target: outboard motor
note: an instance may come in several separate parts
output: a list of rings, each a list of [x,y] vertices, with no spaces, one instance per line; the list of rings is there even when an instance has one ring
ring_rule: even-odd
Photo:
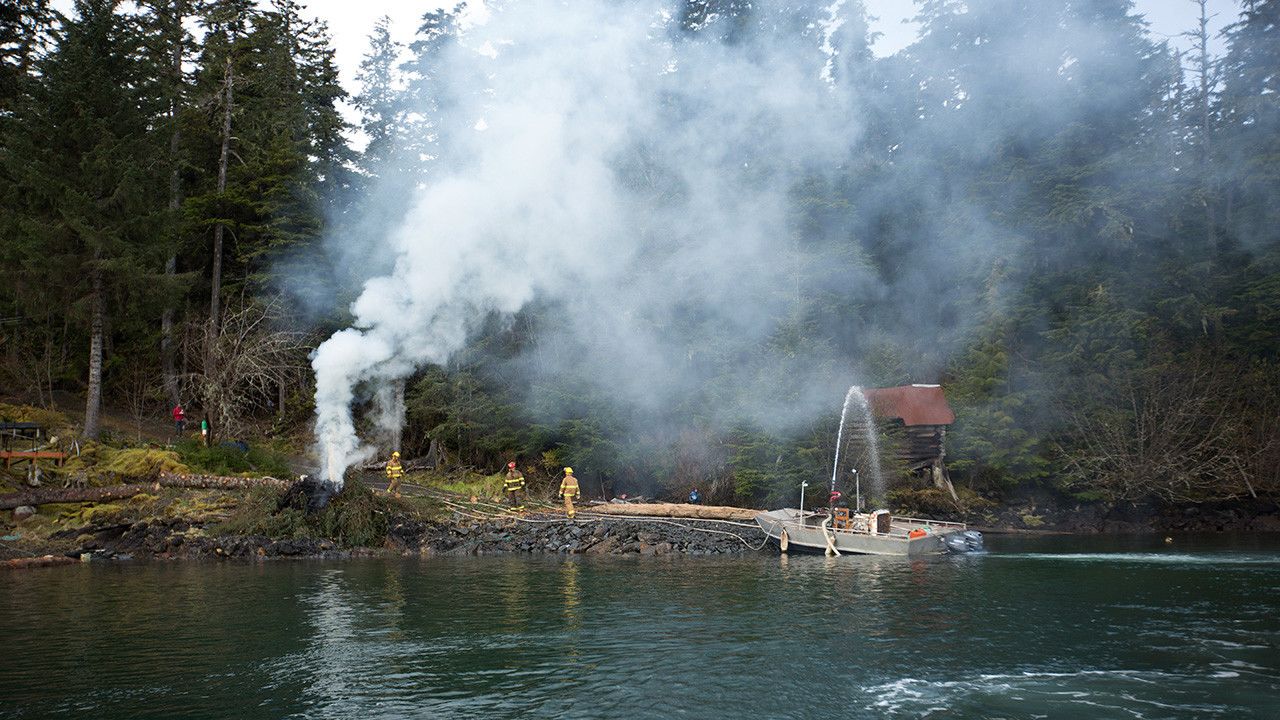
[[[945,543],[948,550],[953,553],[966,553],[970,549],[967,541],[963,534],[950,534],[945,537]]]
[[[946,548],[953,553],[961,553],[980,552],[984,550],[983,539],[981,532],[974,530],[967,530],[962,532],[950,534],[945,537]]]

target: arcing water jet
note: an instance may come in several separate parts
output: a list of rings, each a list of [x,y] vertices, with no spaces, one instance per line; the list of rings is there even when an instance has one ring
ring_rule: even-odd
[[[841,416],[833,465],[832,482],[833,489],[838,477],[840,459],[847,414],[852,401],[859,409],[860,424],[863,432],[864,446],[868,454],[868,466],[871,485],[867,496],[883,503],[884,497],[884,482],[880,462],[878,433],[867,398],[861,387],[853,384],[846,394],[842,407]]]

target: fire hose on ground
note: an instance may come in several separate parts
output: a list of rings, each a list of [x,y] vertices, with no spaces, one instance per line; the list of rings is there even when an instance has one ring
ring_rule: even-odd
[[[768,536],[758,545],[754,546],[740,535],[730,532],[697,527],[676,522],[664,517],[640,515],[616,515],[593,513],[584,510],[580,515],[582,520],[529,518],[514,516],[503,506],[478,500],[471,504],[498,508],[497,512],[485,513],[447,499],[448,493],[429,487],[411,483],[403,483],[403,487],[420,489],[449,507],[459,514],[473,519],[488,520],[503,518],[525,523],[551,523],[560,524],[574,522],[600,522],[606,519],[661,523],[701,533],[724,535],[735,538],[748,548],[754,551],[761,549],[768,541]],[[696,519],[696,522],[729,524],[744,527],[755,527],[744,523],[714,519]],[[543,505],[550,508],[555,506]]]

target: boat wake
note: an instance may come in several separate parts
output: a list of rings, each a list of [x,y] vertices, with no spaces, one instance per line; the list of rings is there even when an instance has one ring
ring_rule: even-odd
[[[1280,557],[1273,555],[1208,554],[1166,553],[1000,553],[994,556],[1007,559],[1049,560],[1065,562],[1132,563],[1147,564],[1200,565],[1265,565],[1280,566]]]
[[[967,679],[933,681],[916,678],[905,678],[865,689],[874,699],[865,708],[870,711],[915,717],[1002,717],[1025,716],[1026,708],[1036,708],[1033,717],[1128,717],[1137,718],[1168,717],[1171,711],[1180,716],[1223,717],[1238,713],[1239,709],[1207,701],[1205,696],[1220,679],[1231,677],[1226,669],[1212,677],[1147,670],[1081,670],[1074,672],[1028,672],[1004,674],[983,674]]]

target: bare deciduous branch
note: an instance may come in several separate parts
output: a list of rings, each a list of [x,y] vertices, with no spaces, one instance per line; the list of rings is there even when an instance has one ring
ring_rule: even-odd
[[[1221,364],[1208,357],[1197,357],[1169,372],[1150,370],[1110,381],[1097,397],[1073,397],[1062,410],[1070,430],[1057,449],[1064,463],[1063,476],[1069,486],[1079,489],[1097,489],[1114,502],[1155,498],[1170,502],[1193,502],[1231,498],[1254,492],[1249,480],[1250,460],[1244,447],[1241,417],[1232,404],[1234,379]]]
[[[308,356],[315,340],[306,333],[285,329],[283,308],[278,301],[252,302],[226,309],[215,331],[208,320],[188,323],[183,339],[183,350],[188,370],[185,374],[186,386],[193,390],[215,427],[224,435],[235,435],[244,429],[246,419],[270,407],[279,394],[279,388],[302,383],[309,372]]]

